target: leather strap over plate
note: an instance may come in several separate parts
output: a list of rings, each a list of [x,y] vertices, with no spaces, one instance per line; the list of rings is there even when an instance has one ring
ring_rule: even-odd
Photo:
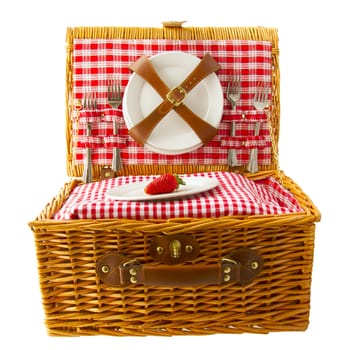
[[[170,90],[156,72],[149,59],[145,56],[140,57],[130,68],[133,72],[137,73],[153,87],[163,99],[162,103],[157,106],[148,116],[129,130],[129,134],[141,145],[144,145],[157,124],[173,109],[186,121],[204,144],[206,144],[216,135],[218,130],[210,124],[206,122],[198,116],[185,105],[183,103],[185,96],[202,80],[210,74],[220,69],[219,65],[210,54],[206,54],[188,77],[179,85]]]
[[[111,252],[101,257],[96,264],[96,271],[101,281],[108,285],[116,287],[123,287],[131,285],[157,286],[166,287],[185,287],[205,285],[218,285],[228,283],[234,283],[244,285],[251,283],[259,274],[263,266],[263,259],[254,251],[247,248],[238,248],[233,251],[215,264],[175,265],[155,265],[151,264],[145,265],[140,264],[137,259],[132,259],[121,254],[122,253]]]

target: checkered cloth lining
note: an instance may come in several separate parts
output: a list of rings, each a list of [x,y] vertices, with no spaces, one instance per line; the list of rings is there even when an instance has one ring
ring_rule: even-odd
[[[104,196],[108,189],[130,183],[146,181],[154,179],[155,175],[137,176],[127,176],[109,179],[98,182],[80,185],[74,189],[67,200],[54,217],[54,220],[120,218],[141,220],[150,219],[166,219],[183,217],[202,218],[220,217],[231,215],[252,215],[283,214],[303,211],[294,196],[271,177],[254,182],[239,174],[224,172],[211,172],[209,173],[199,173],[181,176],[186,177],[203,176],[217,179],[220,185],[211,190],[172,201],[124,201],[108,199]]]
[[[271,43],[262,41],[228,40],[109,40],[94,39],[75,39],[74,46],[73,66],[74,96],[76,100],[84,98],[86,93],[94,92],[98,102],[98,110],[94,111],[89,110],[75,111],[73,118],[73,138],[74,160],[77,164],[83,164],[85,146],[92,148],[92,160],[94,164],[105,165],[110,165],[112,158],[112,147],[120,147],[123,164],[226,164],[229,147],[235,147],[239,165],[248,164],[250,148],[258,146],[258,164],[268,166],[271,162],[271,140],[268,121],[265,112],[256,112],[252,104],[257,82],[264,81],[271,84]],[[158,154],[138,145],[128,134],[127,128],[122,117],[122,110],[113,110],[107,102],[107,83],[110,78],[119,77],[123,92],[132,73],[128,67],[142,55],[150,56],[169,51],[183,51],[202,58],[205,53],[209,52],[220,65],[221,69],[216,73],[223,89],[224,97],[224,110],[218,133],[208,144],[188,153],[177,155],[168,155]],[[232,111],[230,103],[225,97],[229,76],[235,72],[242,72],[242,81],[241,98],[238,103],[236,111]],[[255,120],[262,120],[259,136],[254,138]],[[112,140],[113,131],[113,120],[118,122],[118,140]],[[232,119],[236,121],[236,137],[230,138],[230,127]],[[87,136],[87,121],[93,122],[92,137]]]

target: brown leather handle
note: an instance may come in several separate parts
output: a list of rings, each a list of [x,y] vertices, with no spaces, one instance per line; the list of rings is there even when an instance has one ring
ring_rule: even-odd
[[[215,264],[177,265],[158,265],[148,264],[142,265],[136,259],[132,259],[119,253],[113,252],[106,254],[99,259],[96,266],[96,271],[101,281],[108,285],[116,287],[122,287],[132,285],[175,287],[211,285],[216,285],[228,283],[234,283],[243,285],[251,283],[258,275],[262,269],[263,265],[263,259],[253,250],[246,248],[239,248],[222,258]]]

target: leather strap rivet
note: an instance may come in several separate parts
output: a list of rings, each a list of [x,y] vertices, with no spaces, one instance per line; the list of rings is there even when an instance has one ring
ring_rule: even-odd
[[[135,268],[131,268],[129,271],[130,275],[132,276],[136,276],[137,272]]]
[[[185,248],[186,253],[191,253],[193,250],[193,246],[191,245],[186,245]]]
[[[225,275],[224,278],[224,282],[226,282],[230,281],[231,278],[230,275]]]
[[[101,267],[101,271],[106,274],[109,273],[110,269],[108,265],[104,265]]]
[[[258,269],[259,265],[257,261],[252,261],[250,265],[252,267],[250,268],[254,270]]]
[[[227,274],[231,272],[231,267],[228,266],[224,268],[224,273],[225,273]]]
[[[160,255],[162,255],[164,253],[165,249],[163,247],[159,246],[156,248],[156,252]]]
[[[138,282],[136,277],[134,276],[133,275],[130,279],[130,281],[132,284],[136,284]]]

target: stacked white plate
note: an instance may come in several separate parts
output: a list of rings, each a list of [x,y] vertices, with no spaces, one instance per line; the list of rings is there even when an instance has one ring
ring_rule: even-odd
[[[202,142],[186,122],[173,110],[167,114],[155,128],[144,146],[154,152],[162,154],[180,154],[192,151],[202,146]],[[188,107],[196,114],[214,127],[218,128],[222,117],[223,109],[223,92],[218,77],[213,72],[197,85],[186,97],[183,102]],[[123,100],[123,112],[126,125],[130,129],[150,114],[154,108],[162,102],[162,99],[152,86],[135,72],[130,78],[125,90]],[[171,89],[183,82],[201,60],[197,57],[187,53],[174,51],[162,53],[151,57],[151,62],[158,74],[165,83]]]

